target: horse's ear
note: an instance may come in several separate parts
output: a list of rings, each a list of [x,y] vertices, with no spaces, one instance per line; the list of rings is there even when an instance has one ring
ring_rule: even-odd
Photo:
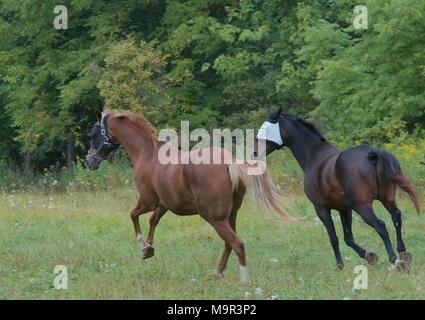
[[[100,122],[102,117],[102,112],[97,108],[95,109],[96,117],[97,121]]]
[[[282,107],[280,107],[276,114],[276,118],[280,117],[280,116],[282,112]]]
[[[267,114],[270,118],[271,114],[272,116],[273,110],[270,106],[267,110]]]
[[[281,106],[278,110],[278,111],[275,112],[271,109],[273,108],[268,108],[268,115],[269,119],[274,120],[272,121],[279,119],[280,116],[282,112],[282,108]]]

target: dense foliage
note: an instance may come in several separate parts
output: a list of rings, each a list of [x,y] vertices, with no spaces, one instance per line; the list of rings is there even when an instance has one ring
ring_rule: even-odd
[[[177,127],[181,119],[190,120],[192,127],[242,127],[257,126],[267,106],[283,105],[286,111],[304,115],[317,121],[331,139],[346,146],[362,142],[391,145],[395,140],[413,144],[420,140],[425,121],[425,2],[410,0],[365,0],[369,15],[368,30],[355,30],[353,25],[355,1],[225,0],[123,0],[119,1],[81,0],[61,1],[68,8],[69,20],[68,30],[57,30],[53,27],[55,0],[0,0],[0,164],[14,169],[21,168],[24,159],[31,160],[32,168],[39,171],[50,166],[61,167],[74,159],[75,154],[82,156],[87,145],[87,134],[93,121],[93,111],[97,106],[142,111],[155,125]]]

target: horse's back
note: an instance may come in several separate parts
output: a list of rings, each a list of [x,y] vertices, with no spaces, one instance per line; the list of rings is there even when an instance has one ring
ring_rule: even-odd
[[[336,161],[336,170],[343,172],[354,171],[349,169],[355,169],[359,173],[370,173],[367,171],[373,169],[373,165],[371,161],[369,156],[371,152],[372,152],[376,149],[367,145],[361,145],[343,151],[340,153],[338,158]]]
[[[184,174],[195,193],[199,189],[203,192],[208,188],[211,192],[231,193],[232,186],[229,174],[227,168],[227,164],[231,163],[232,159],[231,153],[222,148],[204,148],[198,150],[192,151],[193,155],[195,152],[199,156],[201,152],[205,155],[204,161],[200,163],[191,161],[190,163],[184,166]]]

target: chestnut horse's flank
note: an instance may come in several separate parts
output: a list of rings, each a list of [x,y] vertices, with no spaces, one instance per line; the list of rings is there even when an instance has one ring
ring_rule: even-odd
[[[91,169],[97,169],[100,163],[118,144],[122,144],[130,156],[135,172],[135,180],[140,196],[136,206],[131,212],[131,218],[133,222],[137,238],[145,258],[153,257],[154,253],[153,242],[155,229],[162,216],[169,210],[178,215],[191,215],[198,214],[211,224],[225,243],[224,251],[217,267],[217,275],[222,276],[230,253],[233,248],[239,259],[241,281],[246,282],[248,278],[244,246],[242,242],[235,233],[237,212],[241,205],[246,189],[255,202],[264,206],[272,208],[281,214],[283,218],[292,219],[286,212],[279,208],[276,200],[278,196],[274,187],[266,172],[260,175],[247,175],[248,164],[162,164],[158,159],[159,148],[165,143],[157,140],[155,128],[142,116],[132,113],[103,113],[97,112],[97,122],[94,127],[91,136],[91,146],[87,158],[87,166]],[[150,225],[147,237],[144,239],[139,223],[139,216],[150,211],[154,211],[149,221]],[[210,152],[219,150],[222,158],[232,156],[224,150],[211,148],[203,150]],[[179,156],[183,154],[177,151]]]

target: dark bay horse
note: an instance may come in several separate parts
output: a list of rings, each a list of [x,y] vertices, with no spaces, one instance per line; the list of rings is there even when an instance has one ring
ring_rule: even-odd
[[[261,159],[275,150],[285,146],[290,149],[305,174],[304,185],[305,193],[313,204],[316,212],[326,229],[336,258],[337,267],[343,269],[343,261],[340,253],[338,240],[331,215],[332,208],[339,212],[342,223],[345,243],[370,264],[375,264],[378,258],[376,254],[365,250],[355,242],[352,232],[352,208],[356,211],[366,223],[374,229],[382,239],[389,257],[389,261],[401,270],[407,270],[413,256],[407,251],[402,238],[402,223],[401,212],[396,203],[396,186],[400,187],[403,191],[407,192],[415,206],[417,213],[420,214],[420,205],[414,188],[411,184],[403,175],[398,161],[392,154],[383,150],[364,145],[341,151],[327,141],[313,125],[300,117],[282,113],[282,107],[276,113],[269,109],[268,118],[259,131],[257,139],[267,140],[262,148],[255,146],[252,158]],[[390,213],[396,230],[397,244],[400,260],[395,254],[384,222],[375,215],[372,204],[377,198]]]
[[[224,162],[220,164],[196,164],[192,163],[184,164],[162,164],[159,160],[159,151],[165,142],[158,141],[155,128],[142,116],[132,113],[109,113],[96,111],[97,119],[91,134],[91,145],[86,160],[86,164],[89,169],[97,169],[104,158],[121,144],[128,153],[135,171],[135,181],[140,196],[136,206],[131,212],[131,218],[134,225],[137,240],[141,247],[144,258],[151,258],[154,254],[153,241],[155,228],[164,214],[169,210],[178,215],[193,215],[198,214],[213,226],[217,233],[225,242],[224,251],[217,267],[216,274],[222,277],[231,250],[235,251],[239,260],[241,282],[247,282],[249,278],[243,242],[236,235],[236,218],[246,190],[256,203],[273,208],[284,218],[291,219],[284,210],[280,209],[277,203],[278,194],[266,171],[260,175],[248,175],[247,170],[249,165]],[[145,241],[139,223],[139,215],[154,211],[149,221],[150,227]],[[223,149],[218,148],[221,158],[233,156]],[[218,151],[214,148],[210,148],[207,152]],[[183,156],[181,152],[175,149],[178,156]]]

